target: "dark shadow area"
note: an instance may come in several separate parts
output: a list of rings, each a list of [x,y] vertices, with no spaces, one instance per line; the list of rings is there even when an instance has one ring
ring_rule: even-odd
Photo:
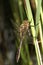
[[[14,28],[12,24],[10,19],[14,18],[13,17],[10,5],[9,0],[0,0],[0,57],[2,54],[2,58],[4,62],[3,62],[2,61],[0,58],[0,62],[2,62],[3,64],[4,65],[15,65],[15,52],[16,48],[15,43],[15,39]],[[1,64],[0,64],[1,65],[3,65]]]

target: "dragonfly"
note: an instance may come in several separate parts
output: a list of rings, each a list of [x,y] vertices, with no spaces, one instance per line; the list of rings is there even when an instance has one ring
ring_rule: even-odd
[[[24,20],[22,24],[20,25],[19,30],[20,40],[20,44],[18,48],[18,50],[16,56],[16,61],[18,62],[20,57],[20,53],[22,45],[23,40],[26,34],[26,32],[29,32],[30,22],[29,24],[28,20]]]
[[[35,27],[33,26],[35,25],[30,25],[30,24],[32,20],[32,18],[30,22],[28,20],[24,20],[23,22],[19,27],[15,24],[17,27],[17,31],[19,32],[20,40],[20,44],[17,51],[16,56],[16,60],[18,63],[20,56],[21,49],[23,41],[23,40],[27,32],[29,33],[29,36],[31,36],[31,34],[29,28],[31,27]],[[14,21],[11,19],[12,25]],[[39,24],[38,22],[35,26],[37,26]],[[36,38],[35,36],[34,38]]]
[[[18,48],[18,50],[16,56],[16,61],[18,62],[20,57],[20,53],[23,41],[23,40],[25,36],[27,31],[29,34],[30,35],[31,35],[30,32],[29,28],[30,26],[35,27],[33,26],[35,25],[30,25],[31,22],[27,21],[29,20],[24,20],[22,24],[20,25],[19,30],[20,40],[20,44]],[[38,22],[35,26],[37,26],[39,24]],[[36,38],[35,36],[34,38]]]

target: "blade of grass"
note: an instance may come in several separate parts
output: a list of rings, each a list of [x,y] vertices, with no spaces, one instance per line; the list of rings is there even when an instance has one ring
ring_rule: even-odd
[[[43,65],[42,60],[42,59],[39,47],[38,42],[36,39],[35,47],[37,47],[36,50],[38,62],[38,65]]]
[[[15,21],[12,21],[15,23],[19,25],[21,20],[20,19],[18,8],[17,0],[10,0],[11,10],[12,8],[13,17]]]
[[[41,16],[42,24],[43,26],[43,15],[42,6],[41,8]]]
[[[20,13],[21,21],[23,21],[23,9],[22,0],[18,0],[19,11]]]
[[[38,30],[40,34],[41,43],[42,51],[43,49],[43,42],[42,38],[43,40],[42,33],[41,22],[40,20],[39,22],[40,18],[41,8],[41,4],[42,0],[38,1],[40,0],[37,0],[37,4],[36,15],[36,24],[39,23],[38,27],[37,25],[36,28],[36,33],[38,36]]]
[[[39,23],[40,17],[41,8],[41,4],[42,0],[38,1],[40,0],[37,0],[37,4],[36,11],[36,24]],[[39,26],[37,24],[36,29],[36,33],[38,36],[38,28]]]
[[[21,57],[24,63],[26,64],[27,62],[24,51],[23,50],[23,46],[21,49]]]
[[[33,64],[31,60],[30,58],[29,51],[28,44],[26,42],[25,46],[26,52],[27,63],[30,65],[34,65]],[[24,41],[27,42],[27,40]],[[30,59],[30,62],[27,61],[29,61]]]
[[[40,22],[39,25],[39,32],[40,36],[41,46],[42,52],[43,50],[43,36],[42,32],[41,21],[38,22]]]

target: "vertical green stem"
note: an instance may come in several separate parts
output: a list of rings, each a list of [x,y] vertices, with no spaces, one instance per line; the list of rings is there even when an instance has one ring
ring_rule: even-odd
[[[42,32],[41,21],[39,21],[40,23],[39,24],[39,28],[40,38],[42,50],[43,52],[43,36]]]
[[[35,47],[37,56],[38,64],[39,65],[43,65],[41,55],[38,43],[37,39],[35,45]]]
[[[21,21],[23,21],[23,5],[21,4],[23,4],[22,1],[23,0],[18,0],[19,11],[20,13]]]
[[[37,4],[36,11],[36,24],[41,22],[38,21],[40,20],[40,16],[41,8],[41,4],[42,0],[38,1],[40,0],[37,0]],[[36,27],[36,32],[38,36],[38,26],[39,28],[38,24]]]
[[[40,34],[41,43],[42,51],[43,49],[43,40],[42,31],[40,18],[41,8],[41,4],[42,0],[38,1],[40,0],[37,0],[37,4],[36,13],[36,25],[38,23],[40,24],[36,26],[36,33],[38,36],[38,30]]]
[[[43,15],[42,6],[41,8],[41,15],[42,25],[43,23]]]

